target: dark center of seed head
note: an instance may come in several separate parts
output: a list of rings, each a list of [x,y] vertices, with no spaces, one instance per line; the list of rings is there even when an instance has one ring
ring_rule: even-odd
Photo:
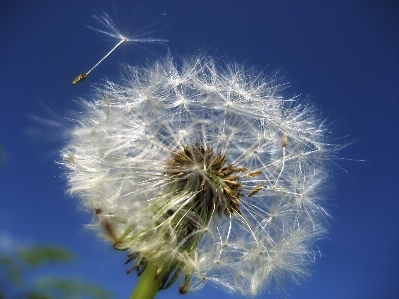
[[[167,161],[165,174],[169,178],[171,190],[177,193],[186,192],[195,193],[189,205],[193,210],[200,209],[199,215],[204,215],[210,213],[217,213],[220,217],[223,214],[227,216],[236,213],[240,214],[239,199],[241,195],[242,187],[237,174],[246,170],[243,168],[236,168],[231,164],[227,164],[227,157],[221,153],[217,153],[211,148],[205,148],[198,143],[183,147],[183,150],[177,150],[172,154],[172,158]]]

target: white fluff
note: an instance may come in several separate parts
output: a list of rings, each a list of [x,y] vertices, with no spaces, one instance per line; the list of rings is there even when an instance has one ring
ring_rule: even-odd
[[[139,255],[140,261],[155,261],[162,267],[169,266],[191,280],[190,285],[183,281],[187,291],[200,288],[208,281],[234,292],[253,296],[276,282],[278,286],[286,276],[294,279],[307,274],[306,268],[313,259],[312,245],[324,232],[323,223],[324,209],[320,206],[323,183],[328,176],[325,164],[331,159],[337,147],[326,143],[326,128],[313,108],[305,103],[297,103],[296,98],[283,98],[286,85],[276,74],[266,76],[233,64],[220,66],[205,55],[175,62],[170,56],[147,67],[126,67],[126,78],[120,83],[108,82],[95,94],[90,102],[84,102],[86,108],[68,144],[62,151],[64,163],[67,168],[70,191],[80,197],[89,211],[98,210],[98,227],[101,231],[105,221],[110,224],[122,247]],[[210,171],[208,165],[193,161],[182,170],[182,165],[170,166],[172,157],[192,144],[226,157],[225,166],[233,165],[240,188],[237,207],[231,207],[223,187],[226,183]],[[197,200],[202,188],[212,189],[212,209],[206,199]],[[187,225],[195,223],[196,229],[187,229]],[[179,173],[179,179],[167,173]],[[184,186],[176,187],[184,179]],[[195,245],[187,246],[188,239]]]

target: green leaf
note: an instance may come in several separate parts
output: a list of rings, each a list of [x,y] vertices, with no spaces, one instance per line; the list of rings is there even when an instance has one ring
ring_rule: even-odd
[[[21,259],[31,266],[38,266],[42,265],[46,263],[68,263],[74,261],[76,258],[74,254],[67,250],[61,247],[44,245],[38,245],[34,246],[25,248],[21,248],[18,250],[18,254]]]
[[[23,283],[23,278],[21,270],[19,268],[15,262],[10,256],[4,255],[0,255],[0,267],[3,268],[4,266],[5,270],[6,276],[13,284],[20,285]],[[1,299],[1,295],[0,298]]]
[[[32,292],[28,292],[23,295],[23,298],[30,299],[55,299],[48,294],[46,294],[41,292],[33,291]]]
[[[72,279],[48,277],[42,277],[36,280],[37,285],[40,290],[52,295],[52,298],[86,298],[105,299],[112,298],[112,294],[108,291],[99,286],[89,282],[76,278]]]

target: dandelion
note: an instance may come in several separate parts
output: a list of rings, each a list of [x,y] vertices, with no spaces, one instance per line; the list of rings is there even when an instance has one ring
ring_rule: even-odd
[[[176,62],[170,54],[166,58],[146,67],[126,67],[126,76],[122,83],[108,82],[98,88],[90,101],[84,101],[85,113],[81,116],[69,142],[62,152],[63,162],[67,168],[70,192],[79,196],[87,209],[96,215],[95,227],[113,243],[115,248],[129,251],[128,263],[132,263],[128,273],[136,269],[142,277],[132,298],[153,298],[158,291],[169,287],[179,280],[181,293],[197,290],[209,282],[233,293],[255,296],[273,285],[280,286],[286,278],[296,280],[308,274],[307,267],[314,259],[313,243],[326,232],[323,225],[326,213],[322,205],[321,191],[328,176],[326,165],[336,151],[336,147],[325,142],[327,129],[312,106],[293,97],[284,97],[287,84],[279,77],[278,72],[265,76],[235,64],[219,64],[205,54]]]

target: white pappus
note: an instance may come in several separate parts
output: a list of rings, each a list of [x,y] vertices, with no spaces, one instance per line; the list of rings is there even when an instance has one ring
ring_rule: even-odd
[[[67,169],[70,192],[80,197],[86,208],[97,215],[97,226],[114,244],[115,248],[130,251],[129,260],[134,262],[130,271],[137,268],[141,273],[149,262],[157,265],[157,274],[162,275],[161,290],[180,280],[180,293],[201,288],[207,282],[214,283],[233,293],[255,296],[273,284],[279,286],[286,277],[296,279],[307,274],[307,267],[314,259],[313,243],[324,234],[324,219],[327,214],[321,204],[323,185],[329,174],[327,165],[339,147],[326,143],[328,131],[326,126],[312,106],[293,97],[285,98],[287,84],[275,73],[266,76],[236,64],[219,64],[205,54],[176,62],[170,54],[165,58],[145,67],[126,67],[126,76],[120,83],[106,82],[93,96],[90,101],[83,102],[86,108],[66,147],[62,150],[63,162]]]

